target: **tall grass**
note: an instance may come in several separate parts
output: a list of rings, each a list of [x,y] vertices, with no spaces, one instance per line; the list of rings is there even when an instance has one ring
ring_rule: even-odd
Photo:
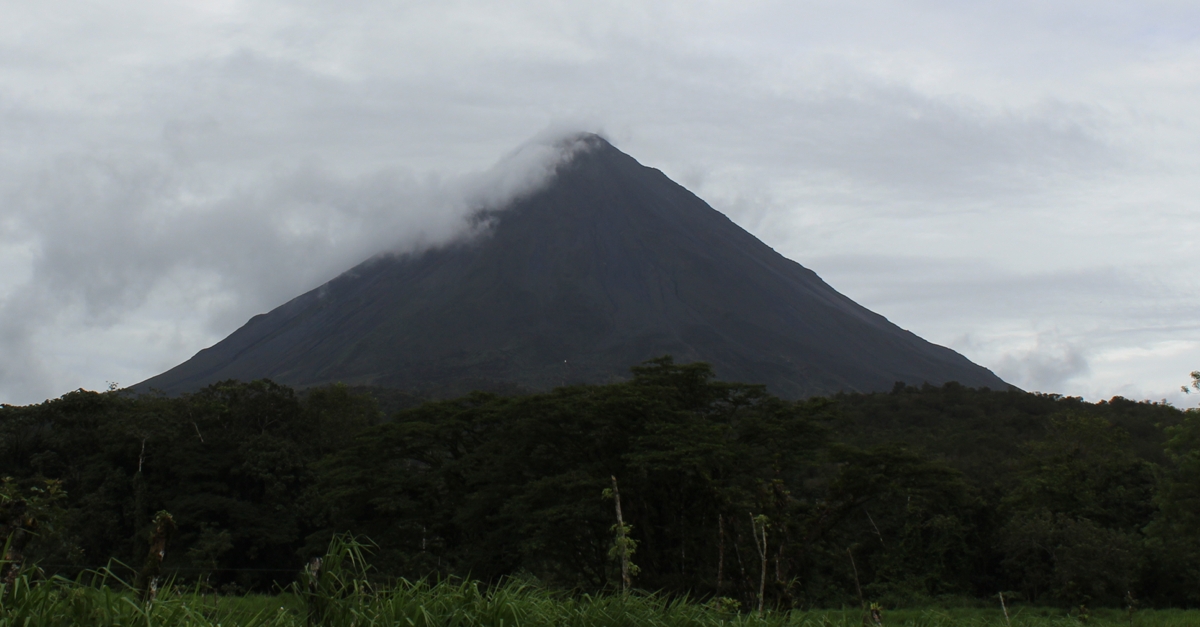
[[[571,596],[516,582],[485,589],[475,582],[397,582],[384,585],[370,582],[362,546],[350,539],[337,539],[319,567],[306,570],[296,585],[274,596],[216,597],[166,583],[153,602],[142,603],[130,586],[106,570],[75,580],[56,578],[38,581],[24,574],[9,585],[0,585],[0,627],[96,626],[297,627],[321,626],[338,627],[400,626],[411,627],[739,627],[863,627],[862,610],[766,612],[761,616],[722,610],[718,606],[637,594],[623,595]],[[1008,625],[998,605],[994,611],[977,609],[885,610],[882,619],[886,626],[937,627],[987,627]],[[1200,611],[1142,611],[1131,617],[1118,610],[1093,612],[1087,620],[1088,626],[1179,627],[1200,625]],[[1080,618],[1061,609],[1023,608],[1013,610],[1012,627],[1064,627],[1081,625]]]

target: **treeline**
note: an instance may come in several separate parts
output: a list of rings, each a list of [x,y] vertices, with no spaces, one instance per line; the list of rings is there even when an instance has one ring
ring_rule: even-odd
[[[615,540],[614,479],[632,543],[635,587],[703,598],[724,597],[752,608],[762,595],[769,607],[830,607],[866,601],[912,603],[943,595],[1022,599],[1035,603],[1184,606],[1200,603],[1200,413],[1118,398],[1094,404],[1060,396],[969,389],[953,384],[793,402],[776,399],[759,386],[718,382],[705,364],[678,365],[666,358],[635,367],[630,381],[518,396],[480,394],[412,406],[385,418],[374,399],[339,386],[297,391],[265,381],[221,383],[182,398],[78,391],[38,405],[0,408],[0,476],[0,531],[21,536],[24,558],[61,574],[102,565],[112,557],[133,565],[145,556],[149,524],[158,510],[170,511],[177,526],[163,569],[232,592],[289,583],[310,557],[320,555],[336,532],[360,533],[378,545],[372,563],[383,577],[465,576],[493,583],[510,576],[581,592],[620,587],[620,562]]]

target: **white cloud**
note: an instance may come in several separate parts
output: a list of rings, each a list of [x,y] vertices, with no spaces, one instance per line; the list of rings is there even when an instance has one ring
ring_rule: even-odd
[[[77,387],[139,380],[189,356],[261,312],[388,246],[438,241],[461,226],[461,210],[492,184],[472,176],[555,120],[586,120],[581,126],[605,129],[620,148],[684,183],[777,249],[813,268],[837,288],[933,341],[953,345],[975,360],[1052,391],[1096,397],[1168,393],[1200,360],[1195,350],[1200,288],[1193,258],[1200,236],[1199,126],[1192,110],[1200,94],[1200,8],[1191,3],[1018,2],[984,5],[943,2],[623,2],[594,5],[545,1],[408,3],[224,1],[163,3],[0,2],[0,347],[0,402],[30,402]]]
[[[275,306],[374,255],[439,245],[470,232],[468,216],[478,209],[497,208],[546,182],[557,164],[578,150],[551,131],[518,148],[487,170],[448,178],[422,178],[392,169],[344,178],[313,162],[215,189],[210,178],[165,156],[143,160],[78,156],[58,159],[5,199],[11,231],[25,234],[18,245],[6,249],[6,264],[15,270],[0,301],[0,351],[8,357],[0,374],[0,392],[26,401],[54,393],[55,381],[82,372],[107,370],[111,381],[119,373],[137,378],[166,367],[241,325],[249,316]]]
[[[1042,333],[1037,336],[1035,345],[1024,351],[1007,353],[995,366],[996,370],[1005,380],[1032,391],[1053,392],[1060,389],[1071,380],[1089,373],[1090,367],[1084,350],[1049,333]]]

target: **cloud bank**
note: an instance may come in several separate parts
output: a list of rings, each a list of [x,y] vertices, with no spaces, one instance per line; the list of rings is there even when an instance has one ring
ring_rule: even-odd
[[[33,402],[77,388],[139,381],[180,362],[260,313],[389,246],[429,246],[459,232],[465,208],[524,180],[486,179],[490,164],[556,120],[587,120],[571,128],[604,128],[618,147],[679,181],[781,252],[818,272],[837,289],[929,340],[951,346],[1024,388],[1104,399],[1114,394],[1196,404],[1176,391],[1200,357],[1200,277],[1191,271],[1200,237],[1200,125],[1193,111],[1200,96],[1200,7],[1184,3],[1014,2],[984,6],[941,1],[696,3],[623,1],[598,5],[519,0],[499,5],[455,1],[432,4],[254,0],[157,4],[119,0],[100,5],[69,0],[50,13],[36,3],[7,3],[0,35],[0,402]]]
[[[136,160],[82,156],[61,157],[5,197],[7,234],[25,243],[10,264],[23,266],[23,276],[10,281],[0,299],[0,395],[33,399],[63,392],[50,386],[56,377],[55,355],[43,355],[42,332],[62,324],[87,332],[131,334],[143,342],[192,343],[174,327],[173,312],[205,332],[223,335],[252,315],[274,307],[374,255],[406,253],[441,245],[472,233],[471,216],[481,210],[498,209],[547,183],[557,168],[584,146],[578,137],[554,128],[538,134],[486,170],[443,178],[390,169],[354,176],[341,176],[319,162],[307,162],[218,189],[204,173],[184,166],[171,153],[170,142],[155,159]],[[149,329],[126,328],[131,318],[150,323]]]

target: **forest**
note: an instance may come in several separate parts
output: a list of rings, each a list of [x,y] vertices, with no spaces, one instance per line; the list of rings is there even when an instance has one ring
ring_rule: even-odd
[[[0,407],[0,538],[7,538],[5,567],[69,576],[107,566],[141,565],[164,512],[174,523],[160,568],[178,581],[229,594],[276,590],[293,582],[334,537],[354,537],[370,547],[373,577],[383,580],[475,580],[485,585],[516,581],[576,593],[635,589],[750,608],[821,608],[872,602],[908,606],[940,598],[1005,598],[1041,606],[1194,607],[1200,604],[1200,412],[1119,398],[1093,403],[1058,395],[898,383],[890,392],[785,401],[760,386],[718,381],[705,363],[678,364],[665,357],[634,367],[624,383],[568,386],[537,394],[484,394],[430,401],[343,385],[297,390],[267,381],[219,383],[185,396],[79,391],[37,405]]]

